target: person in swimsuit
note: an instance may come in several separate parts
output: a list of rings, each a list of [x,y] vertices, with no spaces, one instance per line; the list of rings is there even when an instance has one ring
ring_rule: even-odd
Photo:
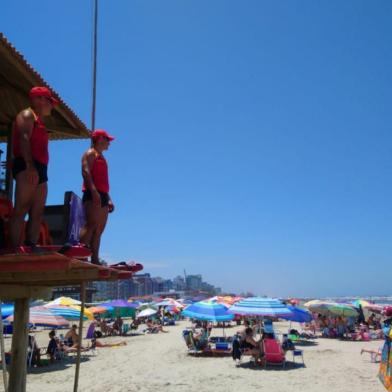
[[[92,143],[92,147],[85,152],[82,157],[82,175],[84,180],[83,187],[83,199],[86,217],[86,224],[82,229],[80,235],[80,241],[90,248],[92,253],[90,261],[94,264],[100,264],[99,257],[100,239],[106,225],[108,214],[115,209],[109,194],[109,188],[108,167],[107,162],[102,153],[109,148],[110,142],[115,139],[101,128],[91,133]]]
[[[13,131],[13,154],[12,171],[16,182],[15,195],[15,204],[10,223],[10,239],[13,247],[20,247],[22,240],[22,233],[25,216],[29,213],[29,219],[26,232],[26,244],[35,247],[39,236],[39,230],[47,196],[47,167],[49,159],[48,146],[48,133],[42,118],[50,115],[53,108],[58,102],[52,95],[51,91],[45,87],[33,87],[29,92],[30,107],[20,112],[16,118]]]

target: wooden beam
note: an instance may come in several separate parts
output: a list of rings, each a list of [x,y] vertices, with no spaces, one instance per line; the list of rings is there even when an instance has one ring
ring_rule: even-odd
[[[29,283],[44,286],[51,286],[56,284],[56,282],[68,282],[68,284],[76,284],[82,281],[99,280],[99,271],[95,270],[88,270],[85,269],[81,270],[56,271],[38,272],[32,272],[26,273],[20,272],[0,273],[0,284],[17,283]]]
[[[17,299],[15,302],[13,331],[11,353],[11,361],[8,392],[26,392],[27,355],[28,337],[28,329],[27,329],[29,317],[29,301],[28,297],[23,299]]]
[[[10,300],[12,301],[16,299],[27,298],[42,299],[46,300],[51,298],[52,291],[51,287],[34,286],[22,285],[14,285],[7,284],[3,285],[0,285],[0,298],[3,300]]]

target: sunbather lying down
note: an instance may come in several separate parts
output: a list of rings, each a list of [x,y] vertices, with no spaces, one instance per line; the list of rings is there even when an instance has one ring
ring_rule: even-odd
[[[123,346],[127,345],[126,341],[117,342],[107,343],[103,343],[98,340],[94,339],[92,339],[90,348],[95,348],[93,347],[99,348],[112,347],[116,347]]]

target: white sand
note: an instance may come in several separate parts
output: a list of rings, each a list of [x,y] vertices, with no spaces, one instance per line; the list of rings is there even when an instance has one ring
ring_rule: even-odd
[[[291,353],[287,354],[288,363],[286,369],[250,367],[248,363],[249,356],[244,358],[242,367],[236,368],[231,357],[219,358],[194,357],[187,355],[187,350],[182,337],[182,331],[189,322],[181,322],[178,326],[166,327],[169,333],[150,334],[138,336],[104,338],[101,342],[115,342],[123,339],[127,342],[127,346],[115,348],[98,348],[96,356],[85,355],[80,371],[79,391],[97,392],[156,391],[171,391],[191,392],[212,391],[216,392],[241,391],[249,392],[258,391],[281,392],[293,391],[308,392],[330,391],[345,392],[384,392],[384,388],[377,378],[378,364],[371,363],[369,354],[360,355],[361,348],[376,349],[382,345],[382,341],[364,342],[345,342],[332,339],[315,339],[316,345],[303,347],[306,368],[291,363]],[[74,359],[66,359],[62,363],[42,368],[29,369],[27,380],[27,392],[61,392],[73,390],[75,363]],[[43,348],[48,342],[47,331],[35,334],[38,341]],[[287,331],[287,324],[277,323],[277,330]],[[234,334],[235,328],[227,329],[227,335]],[[221,335],[222,329],[215,329],[215,335]],[[11,339],[7,339],[8,347]]]

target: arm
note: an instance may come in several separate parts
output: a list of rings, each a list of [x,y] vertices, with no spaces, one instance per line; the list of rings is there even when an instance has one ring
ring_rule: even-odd
[[[96,157],[95,153],[93,149],[90,149],[83,155],[82,160],[82,175],[87,188],[88,189],[89,189],[92,195],[93,203],[95,205],[100,205],[100,196],[96,188],[92,178],[91,169],[94,163],[94,161]]]
[[[26,170],[28,174],[29,181],[32,183],[38,182],[38,174],[33,164],[33,161],[31,153],[30,139],[31,137],[35,119],[33,113],[27,109],[18,114],[16,120],[16,124],[19,130],[20,143],[20,147],[22,156],[25,161],[26,165]]]
[[[109,199],[108,203],[109,213],[113,212],[115,208],[115,207],[109,194],[108,195]]]

